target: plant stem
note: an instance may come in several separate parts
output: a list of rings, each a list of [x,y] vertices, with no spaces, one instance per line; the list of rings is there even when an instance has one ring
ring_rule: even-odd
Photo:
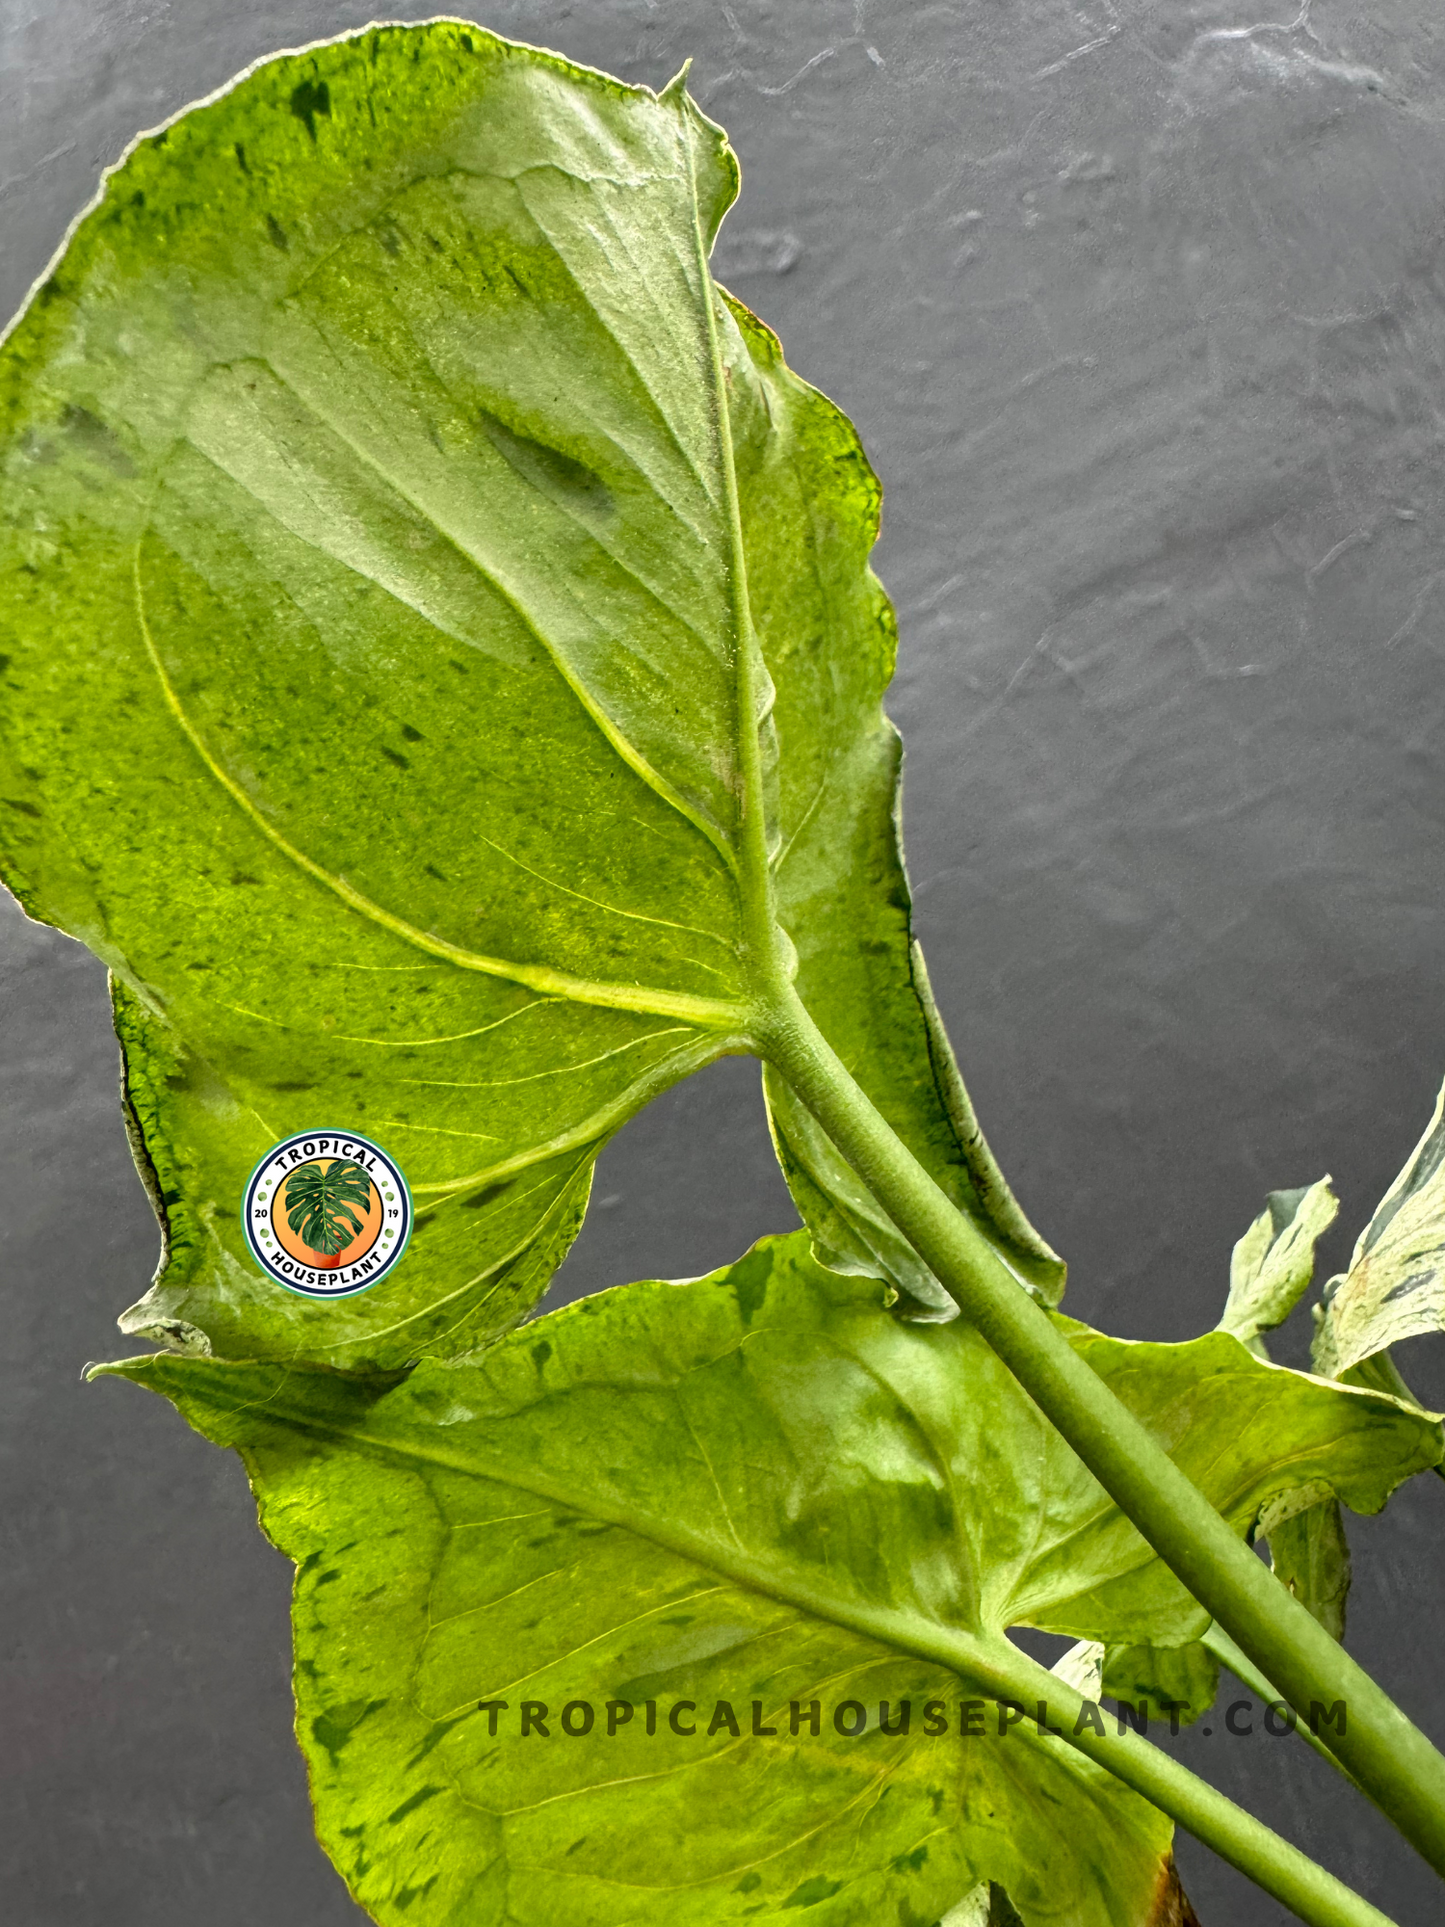
[[[1202,1644],[1248,1688],[1267,1702],[1277,1701],[1282,1697],[1273,1686],[1242,1652],[1221,1626],[1214,1622],[1202,1637]],[[1341,1775],[1368,1797],[1368,1793],[1307,1723],[1296,1728],[1297,1734]]]
[[[755,1018],[761,1051],[786,1078],[873,1194],[1008,1368],[1165,1563],[1306,1720],[1311,1706],[1345,1701],[1347,1731],[1331,1741],[1334,1753],[1437,1872],[1445,1874],[1445,1759],[1242,1542],[1142,1425],[1078,1356],[977,1227],[957,1210],[883,1119],[837,1057],[790,986],[775,987]]]
[[[1083,1696],[1005,1641],[1005,1653],[991,1678],[982,1677],[976,1667],[968,1670],[986,1692],[1028,1709],[1028,1716],[1012,1729],[1043,1749],[1067,1743],[1108,1770],[1313,1927],[1389,1927],[1388,1917],[1287,1841],[1132,1730],[1099,1733],[1087,1724],[1076,1734]],[[1036,1708],[1045,1711],[1046,1720],[1060,1722],[1048,1740],[1032,1722]]]

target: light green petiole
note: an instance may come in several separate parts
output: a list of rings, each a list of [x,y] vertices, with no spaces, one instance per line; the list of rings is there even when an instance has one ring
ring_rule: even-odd
[[[1078,1719],[1083,1697],[1057,1677],[1005,1642],[997,1673],[987,1678],[972,1670],[979,1685],[993,1696],[1025,1707],[1030,1717],[1042,1702],[1055,1737],[1047,1738],[1027,1716],[1010,1729],[1042,1747],[1072,1746],[1103,1766],[1291,1910],[1310,1927],[1388,1927],[1388,1917],[1299,1850],[1169,1756],[1130,1730],[1100,1732]]]
[[[1237,1645],[1218,1624],[1214,1622],[1203,1636],[1202,1642],[1215,1658],[1235,1674],[1246,1687],[1266,1702],[1276,1701],[1281,1697],[1272,1685],[1241,1651]],[[1360,1791],[1366,1791],[1307,1722],[1296,1727],[1297,1733],[1314,1751]]]

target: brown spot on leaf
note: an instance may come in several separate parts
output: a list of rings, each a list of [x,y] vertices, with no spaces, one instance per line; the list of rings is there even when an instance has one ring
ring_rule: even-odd
[[[1147,1927],[1201,1927],[1199,1920],[1180,1883],[1172,1853],[1164,1862],[1151,1911],[1148,1918]]]

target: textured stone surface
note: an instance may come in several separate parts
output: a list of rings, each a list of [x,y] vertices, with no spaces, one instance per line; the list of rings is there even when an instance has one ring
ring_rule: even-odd
[[[1127,1335],[1186,1337],[1218,1317],[1230,1248],[1271,1188],[1334,1172],[1344,1205],[1333,1263],[1415,1140],[1445,1064],[1442,750],[1445,556],[1445,33],[1427,0],[1257,10],[1251,0],[974,0],[954,6],[860,0],[595,0],[574,7],[512,0],[482,22],[657,85],[692,53],[696,94],[733,134],[747,182],[719,246],[719,274],[781,331],[792,362],[855,416],[888,490],[880,568],[900,607],[904,651],[891,708],[909,740],[908,848],[935,985],[985,1122],[1021,1197],[1073,1266],[1070,1309]],[[285,1569],[256,1537],[236,1470],[123,1385],[78,1386],[80,1364],[119,1349],[110,1320],[150,1274],[157,1240],[122,1141],[101,973],[82,951],[8,912],[0,919],[0,1235],[5,1250],[0,1877],[13,1918],[42,1927],[336,1926],[359,1917],[312,1842],[285,1692]],[[0,312],[10,313],[125,140],[271,50],[363,23],[368,10],[319,0],[0,0]],[[767,1149],[751,1066],[725,1064],[636,1122],[602,1160],[591,1219],[557,1291],[706,1269],[792,1217]],[[1387,1828],[1295,1744],[1221,1736],[1182,1738],[1186,1757],[1404,1920],[1434,1918],[1438,1889]],[[1445,1698],[1429,1622],[1445,1578],[1445,1485],[1420,1480],[1382,1519],[1359,1525],[1351,1644],[1442,1738]],[[1185,1841],[1179,1858],[1206,1927],[1273,1927],[1282,1911]]]

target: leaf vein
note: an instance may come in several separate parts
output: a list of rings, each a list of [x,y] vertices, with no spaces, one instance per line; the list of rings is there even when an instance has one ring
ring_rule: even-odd
[[[464,969],[512,980],[549,996],[579,1003],[687,1018],[695,1023],[715,1028],[737,1023],[743,1014],[740,1006],[669,991],[578,978],[544,965],[532,965],[471,952],[413,926],[356,890],[346,879],[325,869],[284,837],[212,754],[182,705],[162,661],[146,616],[137,542],[133,568],[137,614],[145,644],[169,708],[207,769],[271,843],[308,875],[338,896],[349,908],[422,949]]]

